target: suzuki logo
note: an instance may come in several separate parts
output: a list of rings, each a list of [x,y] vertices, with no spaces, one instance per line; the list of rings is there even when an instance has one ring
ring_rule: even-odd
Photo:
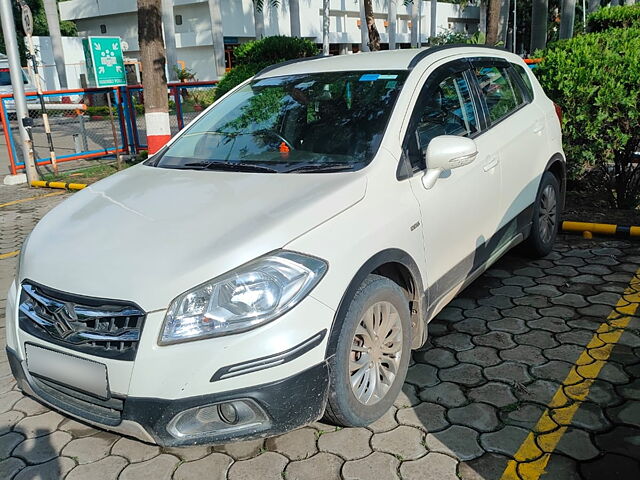
[[[60,304],[62,305],[50,306],[46,306],[46,310],[51,314],[51,322],[57,334],[63,339],[71,335],[74,331],[69,322],[76,320],[75,310],[72,304]]]

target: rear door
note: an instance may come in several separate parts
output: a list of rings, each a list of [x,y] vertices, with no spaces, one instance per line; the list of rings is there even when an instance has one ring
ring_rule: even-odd
[[[545,141],[545,120],[543,111],[532,103],[532,92],[528,91],[514,66],[503,58],[472,58],[471,65],[486,122],[486,130],[482,136],[491,140],[499,149],[499,156],[501,175],[501,204],[497,207],[500,211],[498,229],[505,226],[518,217],[528,223],[527,217],[534,202],[543,169],[542,165],[546,164],[547,145]]]

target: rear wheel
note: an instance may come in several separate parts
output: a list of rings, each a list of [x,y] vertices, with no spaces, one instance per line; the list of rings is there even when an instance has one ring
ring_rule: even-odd
[[[542,257],[547,255],[552,251],[559,227],[560,217],[560,188],[557,178],[550,172],[544,172],[534,206],[533,218],[531,231],[529,236],[523,245],[524,252],[530,256],[535,257]]]
[[[379,418],[390,408],[403,385],[409,363],[411,339],[411,324],[407,298],[399,286],[385,277],[370,274],[365,280],[356,293],[342,322],[336,353],[330,360],[330,389],[325,418],[333,423],[344,426],[362,426],[370,424]]]

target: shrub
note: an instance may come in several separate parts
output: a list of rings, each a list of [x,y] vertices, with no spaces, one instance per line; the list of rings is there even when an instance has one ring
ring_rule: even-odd
[[[631,5],[629,6],[619,6],[602,8],[589,15],[587,22],[587,27],[590,32],[599,32],[613,28],[640,28],[640,5]]]
[[[313,56],[319,53],[315,44],[308,40],[294,37],[278,36],[273,36],[262,39],[245,43],[237,47],[234,51],[236,65],[219,81],[215,94],[216,99],[236,86],[257,73],[267,66],[288,60]]]
[[[601,33],[587,34],[552,44],[543,52],[536,52],[543,60],[534,71],[548,94],[563,110],[563,137],[571,179],[595,181],[594,186],[606,193],[612,204],[622,208],[635,208],[640,198],[640,170],[633,160],[640,143],[640,39],[640,29],[611,29]]]

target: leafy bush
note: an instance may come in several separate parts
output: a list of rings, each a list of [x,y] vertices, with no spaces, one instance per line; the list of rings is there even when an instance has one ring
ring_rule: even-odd
[[[294,37],[278,36],[273,36],[262,39],[245,43],[237,47],[234,51],[236,65],[219,82],[215,93],[216,99],[236,86],[257,73],[267,66],[288,60],[313,56],[318,54],[318,49],[315,44],[308,40]]]
[[[602,33],[587,34],[552,44],[545,50],[535,54],[544,59],[534,71],[548,94],[563,110],[563,137],[570,175],[573,180],[587,180],[607,195],[613,205],[623,208],[636,208],[640,199],[640,173],[635,152],[640,149],[640,36],[640,29],[610,29]]]
[[[589,32],[600,32],[612,28],[640,28],[640,5],[631,5],[629,6],[619,6],[602,8],[589,15],[587,22]]]

